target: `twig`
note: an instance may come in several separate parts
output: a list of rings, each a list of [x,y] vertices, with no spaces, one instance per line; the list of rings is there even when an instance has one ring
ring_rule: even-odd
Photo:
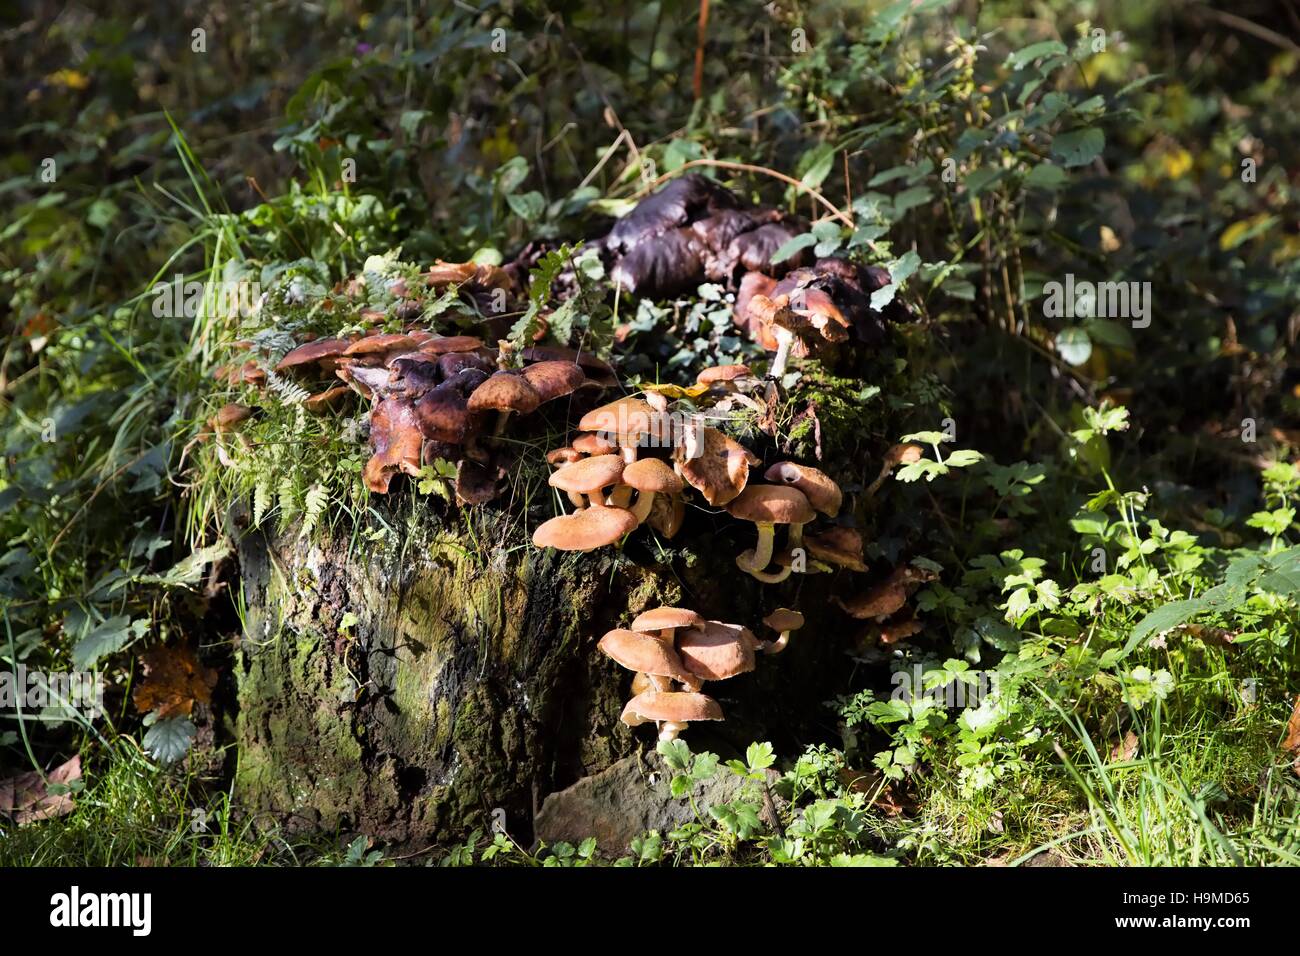
[[[646,194],[655,187],[689,169],[703,166],[768,175],[792,186],[821,203],[831,214],[832,218],[837,219],[850,228],[854,228],[855,224],[851,216],[843,212],[818,191],[787,175],[763,166],[704,158],[688,161],[672,172],[661,175],[634,194],[634,198]]]

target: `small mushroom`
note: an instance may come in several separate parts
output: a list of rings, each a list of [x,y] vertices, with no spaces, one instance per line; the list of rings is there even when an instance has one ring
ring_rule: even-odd
[[[337,365],[337,360],[353,344],[350,340],[342,338],[323,338],[297,347],[284,355],[274,368],[277,373],[315,369],[327,374],[333,372]]]
[[[670,423],[668,417],[657,412],[642,399],[627,397],[597,408],[583,416],[578,425],[580,431],[597,433],[604,439],[617,443],[627,464],[637,459],[637,449],[641,439],[646,437],[661,441],[670,436]]]
[[[456,353],[474,353],[485,346],[483,340],[476,336],[441,336],[425,339],[418,344],[418,350],[437,356]]]
[[[403,334],[379,334],[364,336],[349,345],[342,354],[347,357],[358,360],[359,364],[383,364],[391,355],[415,350],[419,344],[413,337]]]
[[[502,472],[490,463],[484,464],[469,458],[463,458],[457,465],[455,488],[456,498],[459,503],[467,505],[484,504],[497,496],[497,485]]]
[[[840,510],[842,499],[841,488],[827,475],[818,469],[789,462],[781,462],[771,466],[765,473],[766,480],[796,488],[803,493],[815,510],[824,514],[830,518],[835,518]]]
[[[656,690],[669,691],[673,689],[672,681],[686,682],[693,679],[670,642],[666,644],[653,635],[632,630],[614,629],[605,634],[597,645],[600,650],[621,666],[646,675]]]
[[[836,525],[816,535],[809,535],[803,542],[809,556],[819,561],[861,572],[868,570],[863,560],[863,543],[860,533],[853,529]]]
[[[510,415],[515,412],[527,414],[535,410],[542,399],[524,377],[513,372],[499,371],[491,376],[474,390],[468,401],[469,411],[476,412],[496,410],[499,414],[492,436],[500,436]]]
[[[666,606],[646,610],[635,618],[630,626],[633,631],[655,634],[658,639],[669,647],[673,646],[674,632],[680,628],[702,626],[705,622],[704,618],[696,612],[688,609]]]
[[[544,403],[570,394],[586,383],[586,376],[577,364],[563,361],[544,361],[525,367],[522,372],[522,376],[533,388],[539,396],[539,403]]]
[[[837,596],[833,598],[840,607],[857,620],[870,619],[882,621],[902,608],[910,594],[924,582],[935,579],[932,572],[913,566],[902,566],[897,568],[886,578],[861,595],[846,601]]]
[[[353,390],[343,385],[328,388],[320,392],[311,395],[303,401],[303,405],[307,411],[313,414],[324,414],[339,407],[353,394]]]
[[[909,464],[918,461],[923,457],[924,451],[922,446],[912,443],[905,443],[892,446],[885,454],[879,474],[865,490],[865,497],[873,497],[896,467],[901,464]]]
[[[209,421],[210,426],[218,435],[238,430],[254,413],[254,409],[245,405],[234,403],[230,403],[223,406]]]
[[[702,625],[683,631],[677,642],[678,653],[683,664],[694,678],[686,684],[688,690],[698,690],[703,681],[720,681],[755,670],[755,650],[758,643],[752,632],[742,626],[715,621],[708,621]]]
[[[911,637],[923,631],[924,625],[918,618],[910,615],[898,619],[886,622],[880,625],[879,639],[881,644],[892,645]]]
[[[565,447],[557,448],[547,452],[546,457],[547,463],[559,468],[564,466],[581,460],[585,457],[582,453],[571,447]]]
[[[755,523],[758,530],[758,541],[756,549],[744,552],[736,558],[737,566],[764,583],[778,583],[786,579],[791,572],[789,566],[781,572],[770,574],[762,570],[772,561],[775,525],[790,525],[792,536],[801,531],[802,525],[814,519],[815,514],[806,497],[798,489],[777,485],[755,485],[749,487],[727,506],[727,510],[734,517]]]
[[[774,641],[768,642],[762,647],[765,654],[777,654],[784,650],[788,644],[790,633],[795,630],[802,628],[805,622],[804,616],[799,612],[785,608],[778,608],[763,619],[763,623],[773,630],[779,632],[779,637]]]
[[[547,521],[536,529],[532,541],[537,548],[551,547],[563,551],[590,551],[616,542],[636,528],[636,520],[630,511],[616,508],[592,506],[571,514],[558,516]]]
[[[717,507],[726,505],[742,493],[747,485],[751,460],[749,451],[717,429],[705,427],[702,431],[702,440],[697,454],[692,456],[687,448],[677,448],[674,453],[678,470],[685,481],[702,494],[710,505]]]
[[[618,445],[603,438],[599,435],[592,433],[586,433],[575,438],[571,446],[574,450],[584,455],[592,456],[615,453],[619,451]]]
[[[632,510],[639,524],[644,523],[650,514],[657,495],[671,496],[680,494],[684,486],[682,479],[669,466],[659,459],[646,458],[627,465],[623,470],[621,480],[622,487],[632,489],[639,493]],[[614,505],[624,506],[626,502],[619,501],[619,491],[615,491]]]
[[[720,706],[711,697],[695,692],[663,692],[650,689],[637,695],[626,704],[621,717],[622,721],[632,727],[650,721],[657,721],[660,726],[659,740],[673,740],[691,722],[707,720],[719,721],[724,719]]]
[[[552,473],[548,479],[548,485],[567,492],[575,508],[582,509],[589,505],[604,505],[603,489],[619,483],[624,471],[624,461],[616,454],[589,457],[565,466]]]

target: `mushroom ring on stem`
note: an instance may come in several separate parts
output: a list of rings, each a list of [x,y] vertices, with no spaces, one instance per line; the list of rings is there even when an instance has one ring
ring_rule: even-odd
[[[797,489],[780,485],[750,485],[726,507],[729,513],[737,518],[755,523],[759,532],[756,549],[742,553],[736,560],[740,568],[764,583],[778,583],[790,575],[791,569],[787,567],[774,575],[763,572],[772,559],[775,529],[776,524],[790,525],[792,537],[801,534],[802,526],[815,518],[815,513],[804,494]]]

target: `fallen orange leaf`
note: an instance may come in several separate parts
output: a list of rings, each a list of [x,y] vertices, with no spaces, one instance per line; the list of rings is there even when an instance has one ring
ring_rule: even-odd
[[[161,718],[189,715],[195,703],[208,703],[217,677],[216,672],[202,665],[188,645],[155,645],[143,655],[142,662],[146,676],[134,693],[133,701],[140,714],[156,710]]]

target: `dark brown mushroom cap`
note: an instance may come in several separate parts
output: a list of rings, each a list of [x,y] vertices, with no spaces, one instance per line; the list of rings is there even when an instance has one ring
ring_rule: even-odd
[[[766,271],[775,269],[780,272],[802,264],[811,258],[807,250],[801,249],[793,256],[780,263],[772,263],[772,256],[783,245],[800,234],[806,232],[806,228],[799,224],[780,222],[771,222],[736,236],[728,245],[722,257],[723,264],[729,274],[739,268],[751,271]]]
[[[696,627],[681,632],[677,638],[677,650],[683,664],[690,673],[703,680],[714,681],[724,680],[754,670],[756,641],[753,634],[743,627],[716,621],[707,621],[703,627]]]
[[[565,551],[588,551],[614,543],[637,527],[636,518],[631,512],[621,508],[593,506],[574,513],[555,517],[539,526],[533,534],[533,544],[540,548],[550,547]]]
[[[685,627],[702,626],[705,622],[703,616],[692,610],[667,606],[663,606],[645,611],[636,617],[630,626],[633,631],[654,632]]]
[[[414,406],[421,433],[430,440],[456,445],[463,445],[475,429],[477,418],[468,410],[468,401],[462,392],[451,383],[443,383],[424,394]]]
[[[863,543],[860,533],[854,529],[836,526],[814,535],[804,537],[804,545],[809,555],[819,561],[840,566],[856,571],[866,571],[867,568],[863,560]]]
[[[540,402],[540,397],[535,389],[520,375],[512,372],[500,371],[491,376],[474,390],[469,399],[469,410],[474,411],[508,411],[526,414],[535,410]]]
[[[307,411],[313,414],[322,414],[342,406],[348,397],[354,394],[353,390],[344,385],[340,385],[329,388],[317,393],[313,394],[302,402]]]
[[[805,622],[804,614],[788,608],[778,608],[770,614],[763,618],[763,623],[772,629],[779,632],[796,630],[802,628]]]
[[[390,362],[389,385],[388,392],[404,395],[411,398],[418,398],[440,383],[441,375],[436,362],[424,362],[411,360],[394,364]]]
[[[522,349],[520,354],[526,362],[559,361],[572,362],[587,370],[609,374],[613,374],[614,370],[608,363],[600,359],[594,352],[571,349],[559,346],[532,345]]]
[[[322,372],[333,372],[334,364],[332,360],[342,355],[352,345],[351,341],[341,338],[325,338],[306,343],[288,352],[275,366],[275,372],[284,372],[291,369],[300,369],[306,366],[319,366]]]
[[[467,369],[482,371],[487,376],[496,370],[496,364],[475,351],[465,351],[463,352],[451,352],[443,354],[437,356],[437,366],[445,379],[449,379]]]
[[[457,389],[466,399],[482,384],[489,378],[489,374],[475,367],[468,367],[462,369],[454,375],[447,378],[443,385]]]
[[[624,255],[642,242],[707,216],[719,210],[739,207],[739,202],[735,195],[714,181],[696,174],[687,174],[665,184],[659,190],[643,199],[629,212],[616,222],[601,244],[614,255]]]
[[[838,514],[842,501],[842,492],[838,485],[827,475],[818,469],[790,462],[780,462],[771,466],[765,473],[766,481],[783,484],[801,490],[814,509],[832,518]]]
[[[748,482],[751,454],[744,447],[716,429],[705,427],[702,434],[701,453],[695,457],[688,457],[684,448],[677,449],[675,455],[678,469],[685,481],[702,494],[709,504],[716,507],[726,505],[742,493]]]
[[[484,343],[481,339],[473,336],[448,336],[431,338],[419,343],[418,349],[429,354],[439,355],[464,352],[472,352],[483,347]]]
[[[815,519],[815,513],[804,494],[796,489],[779,485],[750,485],[726,507],[733,517],[759,524],[803,524]]]
[[[908,595],[906,583],[896,570],[890,577],[874,586],[863,594],[844,600],[837,595],[832,598],[845,612],[856,619],[862,620],[870,618],[881,619],[895,613],[905,605]]]
[[[370,441],[374,453],[365,466],[364,477],[367,487],[374,493],[387,494],[392,477],[399,471],[409,475],[418,475],[420,469],[421,451],[423,439],[412,403],[404,398],[386,398],[377,403],[371,413],[370,424]]]
[[[644,493],[669,494],[678,494],[684,489],[684,483],[671,467],[659,459],[646,458],[624,466],[620,482]]]
[[[548,482],[551,486],[566,491],[590,494],[609,486],[619,483],[624,471],[624,462],[619,455],[610,454],[586,458],[560,468],[549,476]]]
[[[543,361],[525,367],[522,372],[522,376],[538,394],[541,403],[545,403],[572,393],[586,382],[586,376],[576,363],[560,361]]]
[[[598,648],[622,667],[648,675],[666,677],[680,681],[690,680],[691,676],[678,654],[671,646],[651,635],[633,630],[615,629],[605,634],[598,643]]]
[[[461,504],[472,505],[482,504],[495,498],[497,493],[498,471],[491,465],[485,465],[467,457],[458,462],[455,489],[457,499]]]
[[[704,694],[687,692],[666,692],[647,690],[629,700],[622,713],[621,721],[632,725],[647,721],[692,722],[708,720],[716,721],[724,719],[722,710],[716,701]]]
[[[610,270],[610,279],[630,292],[656,299],[671,297],[693,289],[705,280],[704,245],[690,229],[678,228],[641,240],[623,255]]]
[[[706,368],[697,375],[697,384],[711,385],[730,382],[743,378],[751,377],[753,374],[749,366],[741,364],[733,364]]]

